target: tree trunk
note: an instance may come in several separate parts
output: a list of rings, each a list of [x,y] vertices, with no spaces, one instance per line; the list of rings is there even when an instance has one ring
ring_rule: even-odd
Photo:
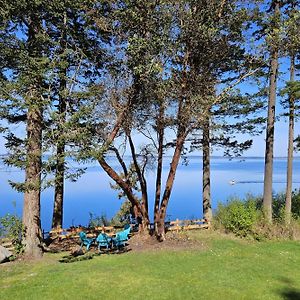
[[[289,122],[288,145],[288,151],[287,174],[287,182],[286,191],[285,214],[285,220],[287,224],[290,224],[291,218],[291,213],[292,191],[292,182],[293,160],[293,155],[294,125],[294,97],[293,93],[290,92],[289,97]],[[295,57],[294,54],[291,58],[290,73],[290,81],[293,82],[295,77]]]
[[[25,236],[23,240],[25,247],[25,256],[32,258],[40,258],[42,255],[42,248],[40,247],[42,240],[40,214],[40,199],[41,177],[41,156],[42,148],[41,150],[42,128],[42,111],[37,105],[30,105],[27,116],[27,161],[25,173],[25,185],[26,189],[24,195],[23,219],[23,223],[25,227]]]
[[[66,74],[66,70],[62,70],[60,85],[61,84],[60,90],[59,109],[59,114],[57,130],[60,135],[58,138],[56,153],[56,162],[55,185],[54,204],[52,222],[52,228],[62,228],[63,224],[63,211],[64,189],[65,165],[65,136],[63,127],[66,120],[66,100],[64,94],[66,86],[66,82],[65,78]]]
[[[159,218],[157,224],[157,230],[156,235],[160,241],[164,241],[165,239],[165,222],[166,212],[171,193],[173,186],[175,178],[176,172],[181,155],[182,150],[188,131],[181,129],[178,131],[180,132],[177,138],[177,142],[172,160],[170,166],[170,168],[165,188],[160,207],[159,214]]]
[[[267,221],[271,223],[272,221],[272,199],[273,167],[273,157],[274,135],[275,116],[276,94],[277,85],[278,67],[278,57],[279,53],[278,46],[273,45],[270,53],[271,61],[269,86],[268,109],[266,137],[265,161],[264,180],[263,205],[263,209]],[[280,14],[279,1],[276,1],[275,6],[275,10],[274,15],[279,16]],[[279,26],[275,24],[275,28]],[[278,23],[278,20],[274,21]]]
[[[65,165],[65,142],[64,125],[66,121],[66,96],[65,94],[67,86],[66,75],[67,77],[67,67],[60,68],[59,77],[60,82],[59,93],[59,99],[58,110],[59,116],[58,120],[57,131],[60,135],[58,138],[57,147],[56,160],[55,188],[54,203],[52,222],[52,228],[62,228],[63,224],[63,211],[64,189]],[[62,58],[67,47],[66,25],[67,21],[67,17],[65,12],[63,22],[64,25],[61,42],[60,41],[61,53]]]
[[[158,155],[156,181],[155,195],[154,212],[154,227],[155,231],[157,231],[159,216],[159,206],[161,194],[162,169],[163,159],[163,150],[164,128],[163,120],[164,114],[164,108],[163,104],[161,104],[159,110],[159,114],[157,122],[157,126],[158,146]]]
[[[31,78],[31,86],[28,87],[28,96],[25,101],[28,108],[27,115],[27,121],[26,130],[27,134],[26,155],[25,180],[25,186],[23,212],[23,223],[25,228],[25,232],[23,242],[25,248],[24,255],[29,258],[40,258],[43,254],[41,246],[42,239],[40,213],[41,172],[42,160],[42,138],[43,116],[43,104],[38,91],[41,87],[42,81],[40,74],[37,74]],[[29,55],[33,59],[41,56],[40,44],[37,40],[37,36],[40,32],[41,26],[39,18],[33,14],[29,19],[28,26],[28,47]]]
[[[118,184],[125,194],[133,206],[135,206],[139,214],[141,215],[142,221],[141,223],[145,225],[144,226],[148,227],[149,223],[149,217],[148,213],[143,205],[141,205],[134,195],[130,186],[127,182],[123,181],[121,177],[113,170],[111,166],[109,166],[103,157],[97,158],[99,163],[105,172]]]
[[[212,220],[211,194],[210,191],[210,123],[209,118],[208,116],[203,127],[203,217],[207,220],[209,224]]]
[[[130,147],[134,165],[135,166],[135,170],[137,174],[140,185],[142,196],[142,205],[143,205],[145,210],[148,212],[148,201],[147,184],[144,177],[143,176],[139,165],[137,159],[134,144],[130,134],[127,135]]]
[[[56,165],[55,184],[54,206],[53,211],[52,223],[52,227],[53,229],[58,228],[62,228],[63,226],[63,211],[64,189],[64,185],[65,163],[65,146],[64,141],[57,146],[57,161]]]

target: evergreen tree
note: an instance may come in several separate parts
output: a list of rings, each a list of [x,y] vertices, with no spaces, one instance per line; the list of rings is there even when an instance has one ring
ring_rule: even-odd
[[[109,58],[105,47],[109,47],[110,39],[109,26],[107,20],[110,7],[105,1],[71,1],[59,2],[53,1],[48,10],[47,32],[52,42],[52,79],[52,110],[49,116],[49,127],[46,134],[48,145],[52,148],[53,154],[50,159],[50,169],[55,169],[55,176],[54,185],[55,189],[52,228],[62,227],[63,221],[63,204],[64,182],[65,177],[75,179],[83,172],[82,168],[75,172],[69,172],[65,157],[77,158],[76,150],[80,153],[80,146],[90,139],[92,125],[87,123],[88,117],[94,107],[96,101],[94,97],[98,97],[100,102],[103,94],[103,88],[102,83],[97,82],[104,72]],[[56,145],[53,149],[51,144]]]
[[[43,27],[43,17],[45,13],[39,1],[22,2],[4,1],[1,16],[2,33],[3,43],[1,47],[1,57],[6,64],[1,69],[1,87],[2,115],[11,123],[26,122],[26,136],[17,137],[12,133],[7,135],[7,145],[12,151],[16,150],[14,154],[6,159],[6,163],[24,168],[25,172],[25,183],[14,186],[24,191],[23,221],[25,228],[25,234],[24,243],[26,256],[36,258],[42,255],[41,243],[42,239],[41,233],[40,210],[41,177],[42,163],[42,141],[43,117],[45,109],[48,104],[48,98],[45,97],[48,83],[47,72],[49,64],[48,53],[48,39]],[[19,146],[24,143],[27,152],[23,152]]]
[[[281,24],[280,15],[281,15],[280,8],[282,3],[278,0],[273,0],[275,1],[270,1],[270,11],[274,13],[270,17],[270,23],[267,29],[267,42],[269,53],[269,63],[270,67],[269,80],[268,103],[268,110],[266,134],[265,162],[264,179],[263,206],[265,216],[268,222],[272,222],[272,194],[273,172],[274,133],[275,119],[276,95],[277,88],[278,70],[278,63],[280,47],[279,45],[280,41],[279,36]]]
[[[294,132],[295,118],[297,111],[297,100],[299,100],[299,97],[297,98],[295,87],[295,76],[296,58],[300,51],[300,40],[298,35],[300,27],[299,1],[289,1],[288,6],[285,12],[286,17],[284,21],[284,27],[283,25],[284,33],[284,44],[285,46],[284,53],[290,57],[290,77],[285,89],[281,92],[288,95],[287,101],[283,101],[283,106],[288,108],[289,127],[288,136],[288,150],[287,175],[286,195],[285,210],[285,219],[287,224],[289,224],[291,219],[292,186],[293,166],[294,138]]]

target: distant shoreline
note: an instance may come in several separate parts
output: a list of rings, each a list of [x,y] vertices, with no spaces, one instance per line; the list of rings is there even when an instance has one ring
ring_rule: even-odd
[[[211,156],[211,159],[226,159],[231,160],[250,159],[264,159],[264,157],[262,156],[242,156],[236,157],[218,156]],[[198,155],[189,155],[184,157],[191,158],[201,158],[204,156]],[[275,156],[274,159],[287,159],[287,156]],[[3,158],[7,156],[9,154],[0,154],[0,158]],[[300,156],[294,156],[293,159],[300,159]],[[173,156],[171,155],[166,155],[165,158],[170,158]],[[126,158],[130,158],[132,156],[128,155],[123,156]],[[116,157],[114,156],[109,156],[109,155],[105,157],[112,158]],[[44,155],[44,157],[49,157],[49,155]]]

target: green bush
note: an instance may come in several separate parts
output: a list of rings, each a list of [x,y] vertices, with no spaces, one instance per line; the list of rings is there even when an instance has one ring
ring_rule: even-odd
[[[292,194],[292,213],[295,219],[300,219],[300,189],[296,190],[294,190]]]
[[[284,222],[285,216],[285,208],[286,194],[284,193],[273,194],[272,210],[273,220],[280,223]],[[291,209],[292,213],[292,217],[295,219],[300,219],[300,189],[292,191],[292,205]],[[261,206],[259,207],[262,207],[262,199],[261,202],[257,204]]]
[[[247,196],[246,200],[234,199],[229,200],[226,204],[219,204],[214,219],[214,228],[225,229],[226,232],[231,232],[238,236],[244,237],[248,237],[250,236],[258,240],[265,239],[300,239],[300,190],[295,190],[292,195],[292,213],[293,219],[289,225],[286,224],[285,219],[285,194],[283,193],[274,194],[272,205],[273,223],[271,224],[263,218],[262,197]]]
[[[98,216],[90,211],[89,216],[89,220],[88,227],[95,228],[93,227],[104,226],[117,226],[121,227],[127,224],[130,224],[131,220],[131,217],[133,213],[132,211],[132,207],[131,203],[127,200],[125,200],[122,204],[119,210],[112,219],[107,218],[105,214]]]
[[[255,233],[254,228],[260,216],[260,212],[257,208],[257,203],[256,199],[248,199],[245,201],[238,199],[231,199],[225,204],[219,204],[214,219],[215,225],[218,227],[223,227],[227,232],[231,232],[238,236],[244,237],[251,236],[255,237]]]
[[[0,237],[3,238],[7,238],[11,240],[15,248],[17,254],[22,252],[23,250],[22,239],[24,232],[24,227],[22,222],[20,218],[16,215],[6,214],[4,217],[0,218]]]
[[[95,214],[91,212],[89,212],[89,220],[88,227],[91,228],[106,226],[110,226],[111,224],[110,220],[107,218],[105,214],[98,216]]]

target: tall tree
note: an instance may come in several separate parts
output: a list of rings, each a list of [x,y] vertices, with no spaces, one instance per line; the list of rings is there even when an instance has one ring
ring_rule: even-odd
[[[284,25],[284,39],[286,47],[285,52],[290,58],[290,77],[286,87],[283,92],[287,93],[288,97],[287,104],[285,101],[283,104],[284,106],[288,106],[288,110],[289,126],[288,135],[287,178],[286,192],[285,213],[285,220],[288,225],[291,220],[292,195],[293,167],[294,138],[295,114],[297,111],[297,107],[295,111],[296,99],[297,101],[295,90],[295,75],[296,57],[300,50],[300,42],[298,34],[300,28],[299,1],[290,1],[289,6],[286,11],[287,16]]]
[[[51,38],[52,46],[52,83],[50,91],[52,95],[52,110],[48,118],[49,127],[47,131],[47,142],[53,152],[50,165],[55,171],[54,187],[55,189],[52,228],[62,227],[63,219],[64,179],[69,178],[74,179],[81,174],[82,170],[75,172],[70,172],[67,164],[66,157],[76,158],[75,150],[79,151],[86,138],[90,140],[91,128],[87,123],[87,117],[95,103],[95,94],[101,100],[103,87],[100,82],[108,61],[107,48],[109,47],[110,39],[109,26],[106,18],[111,6],[104,1],[66,1],[62,2],[54,1],[49,5],[46,26],[48,34]],[[51,147],[52,143],[56,147]]]
[[[36,258],[42,255],[41,243],[42,239],[41,231],[40,210],[41,177],[42,159],[42,143],[43,115],[47,100],[44,96],[47,83],[46,76],[46,70],[49,62],[47,58],[47,40],[43,28],[43,11],[40,1],[33,1],[29,3],[17,3],[10,1],[4,1],[3,6],[1,23],[4,24],[5,46],[1,48],[2,51],[1,56],[6,60],[7,64],[2,71],[3,84],[1,96],[4,106],[4,113],[8,121],[14,123],[22,121],[26,121],[26,134],[25,141],[26,153],[20,152],[6,160],[6,163],[24,167],[25,171],[25,184],[15,186],[23,189],[24,194],[23,221],[25,228],[25,235],[24,239],[25,251],[25,256]],[[17,138],[12,134],[8,134],[8,139],[7,146],[14,148],[22,143],[22,139]]]
[[[267,116],[266,139],[265,158],[264,181],[263,203],[263,207],[266,219],[268,222],[272,222],[272,200],[273,166],[274,144],[274,136],[275,116],[276,98],[277,84],[278,72],[279,46],[280,15],[280,10],[281,0],[275,0],[271,1],[271,5],[270,10],[274,11],[271,19],[269,31],[269,39],[267,42],[269,47],[270,55],[269,61],[270,61],[269,87],[268,98],[268,112]]]
[[[236,154],[241,150],[246,149],[251,145],[250,140],[242,143],[232,140],[234,131],[246,131],[246,127],[250,127],[250,122],[255,123],[249,119],[238,122],[231,120],[225,121],[225,115],[231,119],[249,115],[251,111],[250,107],[257,108],[257,105],[233,91],[238,84],[252,74],[253,63],[255,60],[246,52],[243,37],[243,24],[247,18],[245,10],[237,7],[235,2],[230,3],[215,1],[198,1],[198,3],[188,0],[190,12],[186,14],[187,27],[185,31],[187,44],[186,49],[190,50],[189,57],[191,73],[194,72],[195,80],[192,85],[196,87],[193,92],[199,103],[198,114],[199,128],[201,132],[201,138],[192,139],[192,150],[201,146],[203,155],[202,181],[203,215],[210,223],[212,216],[212,209],[210,193],[210,154],[213,144],[221,145],[231,149],[235,148]],[[220,131],[220,138],[217,137],[216,131]]]

